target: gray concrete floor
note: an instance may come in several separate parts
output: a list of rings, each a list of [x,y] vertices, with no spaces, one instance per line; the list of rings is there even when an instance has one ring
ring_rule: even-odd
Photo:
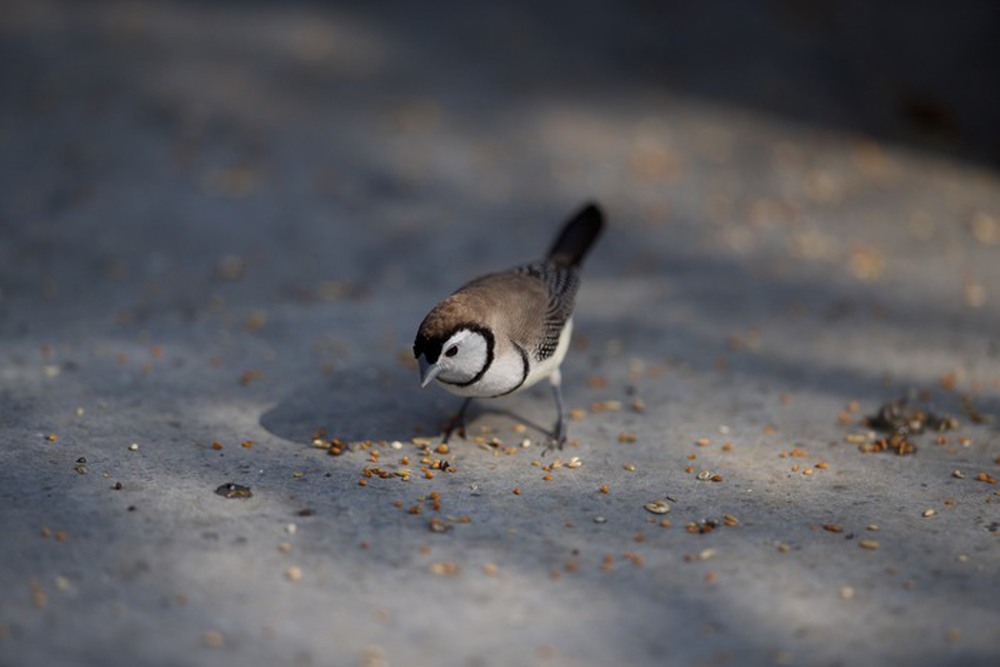
[[[993,163],[989,89],[978,104],[953,91],[994,75],[966,68],[958,82],[929,67],[924,89],[900,68],[910,42],[871,62],[860,24],[833,17],[856,41],[838,42],[823,30],[827,18],[762,4],[745,16],[709,9],[516,4],[485,8],[297,3],[55,2],[4,2],[0,92],[0,665],[996,665],[1000,658],[1000,434],[989,416],[1000,414],[1000,177]],[[546,387],[478,407],[467,436],[439,453],[435,436],[459,401],[436,388],[420,391],[408,346],[425,311],[466,278],[540,255],[565,215],[591,197],[604,203],[611,227],[586,266],[573,349],[563,367],[573,445],[543,458],[538,443],[555,415]],[[958,430],[915,436],[916,454],[871,453],[863,416],[911,391],[921,404],[959,419]],[[901,119],[884,113],[880,95],[907,87],[926,92]],[[227,499],[214,491],[230,481],[253,489],[251,499]],[[947,14],[972,52],[981,32]],[[346,443],[339,457],[313,445],[317,436]],[[669,498],[670,513],[650,514],[643,505]],[[954,65],[957,49],[938,51],[940,67]]]

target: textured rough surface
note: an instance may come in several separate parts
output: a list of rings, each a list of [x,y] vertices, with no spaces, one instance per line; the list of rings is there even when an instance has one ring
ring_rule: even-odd
[[[991,416],[1000,415],[1000,178],[996,170],[995,75],[982,21],[916,10],[894,31],[858,3],[737,9],[522,3],[472,8],[456,2],[400,9],[387,3],[25,2],[0,4],[0,526],[0,664],[136,665],[995,665],[1000,659],[1000,431]],[[564,217],[590,197],[605,205],[611,227],[586,264],[575,318],[577,337],[562,370],[572,446],[543,458],[537,445],[554,413],[547,387],[478,407],[468,435],[439,452],[434,435],[459,402],[436,388],[420,391],[408,346],[430,306],[466,280],[543,254]],[[958,430],[912,436],[916,454],[877,453],[862,416],[911,391],[916,403],[959,419]],[[964,49],[914,48],[930,26],[959,36]],[[216,494],[228,482],[250,487],[248,499]],[[667,499],[667,515],[643,507]],[[963,81],[982,95],[970,104]]]

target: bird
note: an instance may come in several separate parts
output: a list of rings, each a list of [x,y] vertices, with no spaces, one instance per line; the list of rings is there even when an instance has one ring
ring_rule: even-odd
[[[543,258],[471,280],[436,305],[421,322],[412,348],[418,364],[421,389],[435,381],[446,390],[465,399],[444,432],[443,440],[446,444],[457,426],[464,437],[465,414],[473,398],[496,398],[520,392],[547,378],[552,387],[558,415],[547,448],[563,448],[567,440],[565,411],[562,399],[560,366],[569,348],[573,327],[574,301],[579,287],[581,264],[604,229],[604,213],[596,202],[588,202],[569,218]]]

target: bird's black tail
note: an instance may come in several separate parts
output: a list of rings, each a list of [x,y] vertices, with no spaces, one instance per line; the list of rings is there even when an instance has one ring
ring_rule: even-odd
[[[579,266],[599,236],[604,225],[604,214],[598,205],[594,203],[588,203],[569,220],[565,225],[548,253],[548,259],[558,265],[572,267]]]

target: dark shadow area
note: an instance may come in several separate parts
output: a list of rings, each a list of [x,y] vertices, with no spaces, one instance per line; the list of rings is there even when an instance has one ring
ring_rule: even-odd
[[[1000,162],[1000,81],[995,66],[1000,60],[1000,6],[988,0],[962,0],[946,3],[923,0],[903,4],[828,0],[800,2],[785,0],[682,2],[639,0],[580,4],[566,0],[520,1],[487,7],[448,0],[409,6],[393,3],[301,1],[295,4],[356,16],[385,35],[401,60],[391,81],[382,81],[396,90],[443,96],[466,107],[468,113],[487,113],[494,105],[497,90],[514,99],[561,96],[613,104],[616,97],[688,96],[726,107],[735,107],[997,166]],[[259,1],[239,4],[253,9],[290,4]],[[324,85],[303,75],[294,85]],[[488,81],[492,90],[487,96],[476,90]]]

